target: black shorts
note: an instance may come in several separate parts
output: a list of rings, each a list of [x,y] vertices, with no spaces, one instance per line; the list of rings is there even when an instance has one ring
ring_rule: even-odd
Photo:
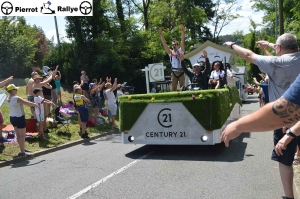
[[[294,158],[296,148],[297,144],[297,140],[295,137],[287,146],[286,150],[283,150],[283,155],[279,156],[278,157],[276,153],[274,148],[271,159],[275,161],[277,161],[287,166],[292,166]],[[285,135],[282,131],[282,127],[281,129],[274,130],[274,146],[276,146],[276,145],[281,138]]]
[[[82,90],[88,91],[89,90],[89,86],[88,83],[84,83],[82,86]]]
[[[51,99],[51,95],[44,95],[44,99],[51,101],[52,97]]]
[[[19,129],[26,128],[26,123],[25,116],[20,116],[22,117],[10,117],[10,121],[13,126],[18,128]]]

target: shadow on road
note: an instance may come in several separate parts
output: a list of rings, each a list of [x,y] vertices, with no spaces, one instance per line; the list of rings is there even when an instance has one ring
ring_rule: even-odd
[[[258,95],[248,95],[248,99],[247,97],[246,101],[243,101],[243,104],[247,104],[258,103],[259,101],[258,99]]]
[[[17,168],[22,167],[33,166],[41,163],[45,161],[46,160],[42,160],[38,162],[32,164],[28,164],[31,162],[27,160],[19,163],[17,163],[12,165],[11,168]]]
[[[134,159],[136,159],[149,152],[154,151],[151,155],[145,159],[166,160],[193,161],[206,161],[229,162],[233,162],[242,161],[245,156],[245,151],[248,143],[243,142],[243,138],[249,138],[251,133],[243,133],[238,137],[230,142],[230,146],[227,148],[223,143],[211,146],[199,145],[201,146],[187,145],[162,145],[164,146],[156,145],[146,145],[125,155],[125,156]]]

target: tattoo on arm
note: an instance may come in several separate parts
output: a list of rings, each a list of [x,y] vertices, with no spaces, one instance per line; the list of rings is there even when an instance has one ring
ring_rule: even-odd
[[[282,118],[284,123],[289,124],[294,123],[300,120],[300,106],[291,102],[290,102],[283,97],[282,97],[279,99],[273,104],[272,109],[273,113],[281,118]]]

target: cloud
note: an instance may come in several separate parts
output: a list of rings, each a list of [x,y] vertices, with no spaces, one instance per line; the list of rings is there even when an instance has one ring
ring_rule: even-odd
[[[241,17],[238,18],[234,20],[229,24],[223,28],[220,35],[224,35],[231,34],[236,31],[243,31],[244,34],[246,34],[250,32],[249,30],[251,26],[249,17],[250,18],[257,24],[261,24],[263,19],[264,13],[260,11],[261,12],[256,12],[251,8],[254,3],[249,0],[238,0],[238,2],[237,6],[242,6],[241,10],[237,12]],[[263,27],[259,26],[258,25],[257,30],[259,30]],[[211,30],[213,31],[212,27]]]
[[[50,30],[45,33],[46,37],[50,40],[52,40],[52,36],[54,40],[53,41],[56,45],[57,43],[57,39],[56,30],[54,29],[52,29]],[[59,30],[59,34],[60,42],[71,42],[66,36],[66,32],[64,28],[60,29]]]

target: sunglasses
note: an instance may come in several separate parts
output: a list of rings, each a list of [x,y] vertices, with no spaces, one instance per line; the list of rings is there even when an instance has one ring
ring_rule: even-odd
[[[179,44],[172,44],[172,46],[177,46]]]
[[[201,66],[195,66],[192,68],[201,68]]]

